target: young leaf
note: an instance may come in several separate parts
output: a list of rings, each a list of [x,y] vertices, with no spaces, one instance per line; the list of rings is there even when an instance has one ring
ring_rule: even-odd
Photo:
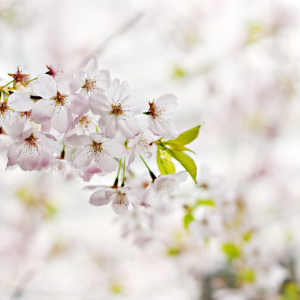
[[[199,132],[201,125],[199,125],[191,129],[186,131],[179,135],[176,139],[172,140],[166,142],[166,144],[172,143],[173,144],[185,145],[190,143],[195,139],[196,139],[199,133]]]
[[[187,212],[183,219],[183,224],[185,229],[188,229],[189,225],[193,220],[194,222],[194,217],[192,213],[191,212]]]
[[[175,141],[169,141],[166,143],[164,143],[172,148],[172,149],[180,151],[189,151],[195,154],[197,154],[191,150],[190,149]]]
[[[169,154],[165,151],[159,146],[157,148],[157,162],[159,170],[162,175],[166,175],[168,174],[175,173],[175,165],[172,163],[170,154]]]
[[[197,173],[197,167],[195,163],[192,158],[191,158],[186,154],[184,152],[171,149],[166,149],[167,153],[169,154],[175,159],[183,166],[193,179],[197,185],[196,177]]]

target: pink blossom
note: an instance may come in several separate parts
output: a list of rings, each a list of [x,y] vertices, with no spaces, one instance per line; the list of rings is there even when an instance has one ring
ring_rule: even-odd
[[[111,172],[117,169],[118,165],[114,157],[119,158],[123,158],[128,154],[125,146],[118,142],[112,140],[106,137],[100,133],[92,133],[89,135],[80,135],[74,134],[66,139],[69,145],[79,146],[73,155],[73,162],[78,169],[85,168],[87,167],[94,161],[100,169],[106,172]]]
[[[53,163],[55,159],[52,151],[48,143],[49,140],[56,141],[56,139],[52,134],[36,131],[32,127],[23,133],[19,140],[13,143],[10,147],[8,151],[8,167],[18,164],[22,170],[26,171],[39,170],[45,169]]]
[[[119,79],[115,79],[110,87],[108,91],[108,96],[101,94],[95,94],[89,97],[90,109],[95,115],[99,115],[101,116],[98,122],[98,125],[101,131],[107,136],[111,138],[115,137],[116,133],[119,131],[124,137],[132,139],[140,132],[140,127],[138,121],[134,116],[140,114],[147,109],[146,98],[139,95],[131,94],[130,88],[127,82],[125,80],[121,85]]]

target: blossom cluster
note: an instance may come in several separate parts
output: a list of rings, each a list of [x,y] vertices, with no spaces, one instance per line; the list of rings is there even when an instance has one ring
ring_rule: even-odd
[[[176,141],[179,135],[177,128],[170,120],[170,115],[177,109],[177,98],[172,94],[165,94],[152,101],[141,95],[132,93],[127,81],[122,82],[118,79],[111,80],[110,71],[103,69],[99,70],[96,54],[88,63],[84,71],[77,72],[71,76],[65,76],[58,66],[47,66],[48,72],[39,74],[33,79],[23,70],[18,67],[15,73],[9,73],[13,80],[4,86],[0,86],[1,95],[0,114],[0,125],[1,131],[0,138],[1,150],[7,150],[7,169],[18,166],[25,171],[43,171],[51,170],[55,176],[69,179],[75,176],[79,176],[89,182],[94,174],[104,175],[118,170],[116,180],[112,186],[105,186],[101,185],[85,188],[94,192],[91,196],[90,203],[98,206],[110,203],[117,214],[127,214],[129,205],[153,206],[159,200],[161,195],[166,194],[179,189],[179,184],[187,178],[187,172],[180,172],[176,174],[171,160],[163,155],[171,151],[171,155],[180,162],[179,152],[184,155],[182,151],[189,150],[183,146],[195,138]],[[141,157],[149,171],[152,181],[140,198],[130,186],[124,184],[125,178],[125,169],[130,168],[137,155]],[[168,171],[159,166],[162,174],[157,178],[148,166],[141,155],[151,156],[155,145],[163,154],[158,163],[172,166]],[[63,142],[61,154],[51,149],[51,143],[59,140]],[[144,115],[148,120],[148,127],[142,129],[137,119],[137,115]],[[67,160],[65,156],[66,148],[72,148],[74,152],[71,159]],[[121,187],[118,186],[120,170],[123,164],[123,179]],[[170,140],[169,149],[166,140]],[[125,143],[120,142],[120,135]]]

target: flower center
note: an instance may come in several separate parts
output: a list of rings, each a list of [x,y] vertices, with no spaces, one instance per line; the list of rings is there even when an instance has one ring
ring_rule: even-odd
[[[15,85],[17,83],[24,83],[29,80],[30,76],[28,74],[24,74],[24,70],[20,70],[20,69],[18,66],[17,69],[16,73],[12,74],[14,73],[9,73],[8,75],[12,77],[13,77]]]
[[[99,158],[102,155],[104,155],[104,153],[106,150],[102,148],[102,143],[98,143],[94,141],[93,140],[93,144],[89,147],[88,148],[87,153],[88,157],[94,159],[97,163]]]
[[[0,102],[0,113],[3,114],[8,108],[7,103],[6,102],[2,102],[1,104]]]
[[[25,140],[25,144],[23,148],[23,152],[26,156],[28,154],[32,156],[35,152],[39,150],[39,148],[37,144],[37,140],[32,133],[30,137],[26,139]]]
[[[56,101],[56,105],[59,106],[63,106],[67,103],[66,102],[67,95],[63,95],[59,93],[61,92],[57,91],[57,95],[51,98],[52,100]]]
[[[116,116],[120,116],[120,115],[124,114],[124,112],[121,104],[117,105],[113,105],[112,103],[112,111],[109,113],[116,115]]]
[[[92,119],[88,116],[82,116],[82,117],[79,122],[81,125],[83,132],[87,133],[91,131],[92,129],[96,129],[93,127],[96,127],[96,124],[93,119]]]

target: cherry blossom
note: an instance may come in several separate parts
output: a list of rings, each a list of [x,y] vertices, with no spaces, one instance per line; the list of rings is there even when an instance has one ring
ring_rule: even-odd
[[[175,111],[177,107],[177,102],[176,104],[177,99],[174,95],[169,93],[170,94],[165,94],[159,97],[154,101],[149,103],[149,111],[147,112],[148,118],[149,126],[153,133],[160,135],[168,139],[173,139],[177,138],[179,134],[175,125],[170,121],[169,116],[171,114]]]
[[[125,81],[120,84],[120,79],[115,79],[109,89],[107,96],[103,94],[97,94],[91,95],[89,99],[90,109],[95,115],[99,115],[101,116],[98,122],[100,130],[107,136],[113,139],[118,131],[125,137],[132,139],[140,132],[140,127],[138,121],[134,116],[142,113],[147,107],[146,98],[139,95],[131,94],[130,88],[127,82]]]
[[[129,156],[128,164],[129,168],[130,166],[134,161],[136,156],[137,156],[143,153],[147,155],[148,159],[152,156],[152,152],[153,150],[155,137],[153,133],[148,129],[146,129],[142,131],[133,139],[128,141],[128,147],[131,148]]]
[[[92,186],[92,188],[88,187],[84,190],[97,189],[90,197],[90,202],[92,205],[99,206],[105,205],[111,203],[113,209],[118,215],[123,215],[128,213],[128,208],[130,204],[135,205],[138,203],[138,199],[135,195],[131,187],[127,186],[118,188],[111,188],[103,186]]]
[[[39,170],[37,171],[43,170],[50,166],[54,161],[54,156],[52,151],[49,145],[48,141],[55,141],[56,139],[52,134],[36,131],[32,127],[23,133],[19,140],[15,141],[8,150],[8,167],[18,164],[22,170],[26,171]]]
[[[26,86],[26,84],[25,84],[29,79],[30,81],[30,76],[29,74],[25,74],[25,71],[26,67],[23,67],[23,69],[20,69],[19,65],[15,73],[8,73],[8,75],[12,77],[14,81],[14,86],[16,86],[18,84],[23,84],[21,85]]]
[[[211,208],[204,207],[200,207],[196,212],[196,216],[194,221],[193,221],[189,224],[189,228],[192,234],[195,238],[200,239],[209,238],[215,236],[221,232],[222,226],[221,218],[217,211],[215,209]]]
[[[54,129],[60,133],[67,132],[72,124],[73,120],[72,113],[78,115],[86,111],[87,101],[81,94],[70,93],[70,78],[65,78],[57,83],[51,76],[44,74],[40,74],[37,81],[33,82],[33,90],[37,95],[42,97],[42,99],[37,101],[32,110],[32,118],[36,123],[41,124],[51,120],[51,124]]]
[[[110,172],[116,170],[118,166],[117,161],[112,157],[121,158],[125,157],[128,153],[124,145],[118,142],[112,140],[108,138],[104,135],[100,133],[92,133],[89,135],[80,135],[74,134],[70,136],[67,140],[68,144],[78,147],[73,156],[73,162],[77,168],[81,169],[87,167],[94,161],[100,169],[106,172]]]
[[[18,138],[22,134],[24,126],[24,122],[22,120],[20,112],[26,111],[30,111],[35,103],[30,99],[30,95],[28,94],[16,91],[8,98],[7,102],[0,102],[0,127],[2,127],[5,132],[13,138]]]
[[[51,170],[53,175],[58,178],[65,179],[70,179],[77,175],[78,171],[72,166],[71,162],[68,161],[64,159],[61,159],[57,158],[53,164],[51,166]]]
[[[98,64],[96,54],[94,54],[93,58],[89,61],[86,67],[85,71],[80,71],[76,73],[72,76],[73,79],[71,83],[71,92],[77,92],[81,87],[80,93],[86,97],[91,94],[98,93],[103,93],[107,90],[111,83],[110,76],[110,71],[103,69],[98,71]]]
[[[100,176],[104,176],[108,174],[108,173],[100,169],[96,163],[94,162],[92,162],[89,166],[81,169],[80,170],[79,174],[78,174],[84,181],[89,182],[95,174],[99,175]]]
[[[158,178],[147,187],[143,195],[141,200],[143,205],[148,205],[150,206],[155,205],[164,194],[169,194],[175,191],[179,191],[179,184],[185,181],[188,177],[187,172],[183,171],[173,174],[163,175]]]

